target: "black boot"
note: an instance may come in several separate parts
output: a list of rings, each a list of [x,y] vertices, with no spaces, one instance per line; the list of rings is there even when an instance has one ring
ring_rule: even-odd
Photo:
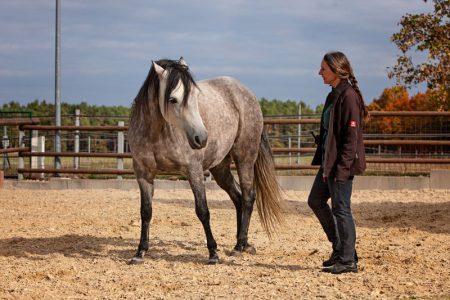
[[[329,267],[334,265],[338,260],[338,252],[334,250],[333,250],[332,254],[331,254],[329,259],[322,262],[324,267]]]
[[[337,262],[331,267],[325,268],[321,271],[326,272],[328,272],[334,274],[338,274],[350,272],[357,273],[358,271],[357,263],[355,262],[345,263]]]

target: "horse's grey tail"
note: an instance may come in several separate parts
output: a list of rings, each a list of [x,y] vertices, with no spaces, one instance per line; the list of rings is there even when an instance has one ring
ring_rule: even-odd
[[[254,181],[256,190],[256,202],[261,223],[268,236],[271,237],[278,227],[283,221],[282,191],[276,178],[275,167],[273,156],[266,132],[264,130],[261,137],[260,147],[257,159],[254,167],[255,171]]]

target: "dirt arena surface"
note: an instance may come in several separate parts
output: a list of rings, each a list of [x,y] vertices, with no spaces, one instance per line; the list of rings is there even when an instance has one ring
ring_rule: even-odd
[[[250,228],[250,241],[257,249],[257,255],[227,256],[235,242],[235,212],[231,202],[223,191],[209,191],[207,195],[211,214],[213,232],[219,245],[220,265],[206,265],[208,255],[203,229],[195,214],[191,190],[155,191],[151,232],[151,247],[143,265],[127,265],[135,252],[140,232],[139,191],[105,190],[40,190],[0,189],[0,299],[244,299],[309,299],[314,298],[337,299],[388,299],[397,298],[450,299],[450,190],[396,191],[360,191],[354,193],[352,206],[357,225],[357,248],[360,259],[360,273],[335,275],[321,272],[321,262],[329,255],[330,247],[320,226],[307,205],[307,192],[286,191],[287,205],[286,224],[275,239],[269,240],[262,230],[256,212]]]

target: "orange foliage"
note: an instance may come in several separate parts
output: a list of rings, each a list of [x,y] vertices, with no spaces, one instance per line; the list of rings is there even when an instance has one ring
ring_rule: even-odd
[[[405,86],[395,86],[390,88],[386,88],[378,99],[376,99],[368,106],[369,110],[378,111],[433,111],[437,110],[435,106],[436,101],[432,101],[433,95],[431,90],[424,93],[419,93],[411,97],[410,96]],[[381,118],[372,118],[370,126],[371,129],[380,133],[405,133],[414,121],[412,118],[387,117]]]
[[[410,97],[410,96],[405,86],[395,86],[390,88],[386,88],[378,99],[375,99],[369,106],[369,110],[384,111],[436,111],[437,109],[435,102],[433,99],[434,96],[432,91],[428,90],[424,93],[418,93],[415,95]]]

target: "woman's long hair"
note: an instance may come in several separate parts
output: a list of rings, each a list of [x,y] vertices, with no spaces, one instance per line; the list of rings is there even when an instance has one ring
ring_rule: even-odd
[[[353,88],[359,96],[364,112],[364,119],[367,120],[369,116],[368,110],[365,104],[364,99],[359,87],[358,82],[354,74],[350,63],[346,56],[341,52],[335,51],[337,52],[329,52],[324,56],[323,60],[327,63],[330,68],[340,79],[344,79],[349,81]]]

